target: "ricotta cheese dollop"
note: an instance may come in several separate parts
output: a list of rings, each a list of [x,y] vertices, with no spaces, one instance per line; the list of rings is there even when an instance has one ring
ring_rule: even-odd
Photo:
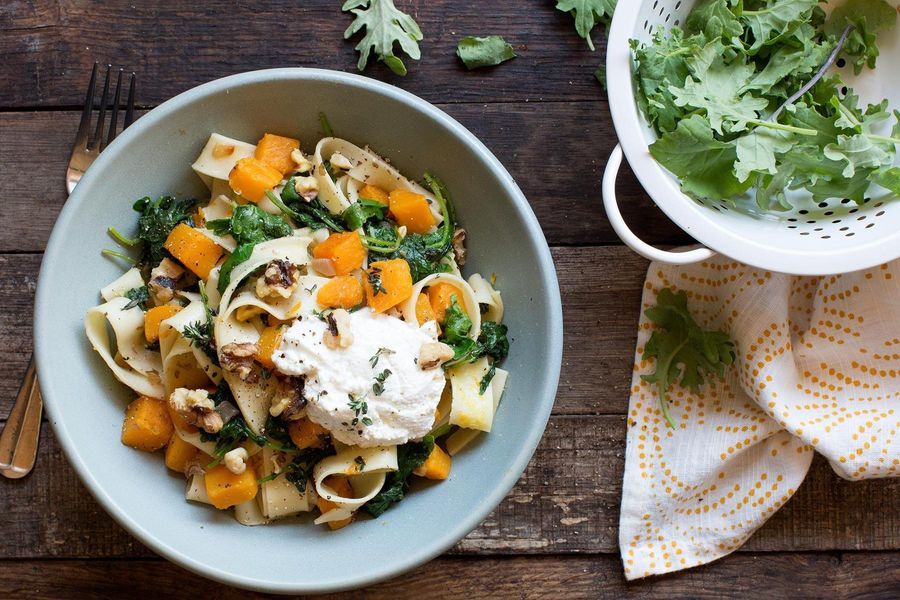
[[[307,417],[329,430],[339,442],[365,447],[402,444],[423,437],[430,431],[445,383],[444,372],[440,367],[424,370],[419,367],[418,360],[423,345],[437,341],[437,325],[433,320],[419,327],[392,316],[375,313],[366,307],[350,314],[350,330],[354,341],[347,347],[328,348],[324,341],[327,324],[315,316],[306,316],[289,326],[272,358],[280,373],[306,377]]]

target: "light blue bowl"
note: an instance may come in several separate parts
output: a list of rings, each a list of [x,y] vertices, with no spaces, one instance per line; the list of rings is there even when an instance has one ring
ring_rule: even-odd
[[[70,462],[94,497],[125,528],[157,553],[205,577],[253,590],[286,593],[328,592],[361,586],[398,575],[446,551],[484,519],[503,499],[525,468],[544,430],[556,394],[562,351],[562,310],[554,266],[542,231],[524,196],[499,161],[465,127],[426,102],[394,87],[358,76],[314,69],[277,69],[252,72],[221,79],[182,93],[141,118],[100,156],[67,202],[52,233],[42,265],[35,306],[35,346],[39,377],[52,426]],[[321,135],[317,112],[325,111],[338,136],[372,147],[408,175],[419,179],[427,169],[447,183],[469,235],[469,260],[464,272],[497,273],[513,344],[505,366],[512,374],[492,432],[456,458],[449,481],[420,487],[378,519],[364,518],[335,533],[297,518],[253,528],[239,525],[230,514],[184,501],[184,480],[167,472],[161,457],[124,448],[119,439],[123,410],[134,394],[116,381],[87,342],[83,332],[84,311],[99,302],[98,289],[123,272],[121,266],[101,256],[100,251],[114,244],[105,232],[109,225],[133,232],[136,215],[130,207],[136,198],[164,193],[204,197],[205,189],[189,167],[212,131],[252,142],[268,131],[297,136],[308,150]]]

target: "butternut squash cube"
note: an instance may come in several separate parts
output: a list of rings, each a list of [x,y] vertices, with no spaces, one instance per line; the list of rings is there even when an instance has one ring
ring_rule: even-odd
[[[248,157],[238,160],[229,175],[229,185],[236,194],[254,203],[259,202],[265,195],[266,191],[273,188],[279,184],[282,178],[282,172],[254,157]]]
[[[427,199],[423,195],[408,191],[399,189],[391,192],[389,196],[390,212],[399,225],[406,227],[408,232],[421,234],[429,232],[436,224],[436,220],[430,209]]]
[[[412,472],[419,476],[434,480],[445,480],[449,475],[451,468],[452,460],[450,456],[443,450],[439,446],[435,445],[431,453],[422,465]]]
[[[411,296],[413,284],[409,265],[404,259],[393,259],[384,261],[378,261],[371,263],[366,274],[365,286],[368,305],[377,312],[381,313],[397,305]]]
[[[340,233],[333,233],[323,242],[317,245],[313,250],[314,258],[331,259],[336,275],[346,275],[361,267],[366,257],[366,250],[362,243],[360,236],[355,231]]]
[[[145,339],[150,343],[157,341],[159,338],[160,326],[161,322],[173,316],[182,310],[182,307],[177,305],[164,305],[151,308],[145,313],[144,324]]]
[[[233,474],[224,464],[220,464],[206,471],[205,478],[206,491],[211,503],[218,509],[224,509],[251,500],[256,497],[258,490],[257,476],[251,464],[247,464],[246,470],[238,475]]]
[[[300,148],[300,142],[296,139],[268,133],[265,133],[257,144],[255,152],[255,158],[269,166],[279,171],[282,175],[286,175],[292,172],[297,164],[292,160],[291,155],[292,151]]]
[[[200,278],[204,280],[208,279],[210,270],[214,267],[223,254],[223,249],[208,237],[184,223],[180,223],[169,234],[164,246],[176,259]]]
[[[258,342],[256,359],[262,366],[270,370],[276,369],[272,358],[280,343],[284,332],[284,327],[280,325],[267,326],[263,331]]]
[[[376,201],[389,206],[389,194],[382,188],[369,184],[368,184],[359,190],[358,194],[360,198]]]
[[[460,308],[465,311],[467,310],[462,292],[457,287],[447,283],[438,283],[428,287],[428,296],[437,320],[442,325],[445,321],[446,313],[447,309],[451,306],[453,297],[455,297]]]
[[[349,309],[360,305],[364,300],[364,292],[363,287],[359,280],[353,276],[336,276],[329,281],[320,288],[317,294],[317,302],[324,307]]]
[[[416,301],[415,310],[417,320],[419,325],[422,325],[427,322],[432,320],[437,321],[437,316],[428,297],[425,293],[419,293]]]
[[[329,433],[327,429],[305,417],[301,419],[289,422],[287,429],[291,439],[297,447],[301,450],[314,447],[317,448],[323,448],[326,446]]]
[[[177,432],[173,432],[165,451],[165,463],[168,468],[179,473],[184,473],[189,462],[195,458],[199,453],[199,449],[182,439]]]
[[[131,402],[127,408],[122,429],[121,441],[125,445],[140,450],[151,452],[161,449],[170,439],[173,432],[173,425],[168,413],[167,404],[162,400],[146,396],[142,396]]]
[[[323,483],[342,497],[349,498],[353,498],[353,491],[346,477],[338,475],[331,475],[326,477]],[[338,504],[320,496],[317,501],[317,506],[321,514],[325,514],[331,510],[338,507]],[[328,525],[333,531],[344,527],[352,522],[352,516],[342,520],[328,522]]]

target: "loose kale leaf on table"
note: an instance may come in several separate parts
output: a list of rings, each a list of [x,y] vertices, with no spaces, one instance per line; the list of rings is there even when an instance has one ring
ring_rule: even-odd
[[[395,73],[402,76],[406,75],[407,70],[402,60],[393,54],[394,43],[399,44],[401,50],[414,60],[420,59],[420,51],[417,42],[423,40],[423,35],[418,25],[411,16],[397,9],[392,0],[347,0],[342,7],[342,11],[353,13],[356,17],[343,35],[346,40],[365,28],[365,34],[355,48],[360,54],[358,65],[360,71],[364,70],[368,61],[369,54],[373,53]]]
[[[457,55],[469,70],[483,67],[494,66],[516,57],[513,47],[502,37],[496,35],[484,37],[466,36],[459,40],[457,48]]]
[[[642,359],[656,358],[656,370],[651,374],[641,376],[645,381],[657,384],[662,413],[671,428],[676,427],[670,414],[666,394],[669,388],[676,383],[681,387],[697,391],[707,375],[716,375],[721,378],[724,374],[725,368],[735,361],[734,346],[724,331],[705,331],[696,324],[687,307],[687,296],[683,291],[676,294],[669,288],[662,288],[657,297],[657,304],[644,312],[656,326],[645,346]]]
[[[595,50],[591,36],[591,32],[595,25],[602,22],[608,22],[611,18],[615,9],[617,0],[559,0],[556,5],[557,10],[571,13],[575,20],[575,27],[579,36],[586,40],[590,49]]]

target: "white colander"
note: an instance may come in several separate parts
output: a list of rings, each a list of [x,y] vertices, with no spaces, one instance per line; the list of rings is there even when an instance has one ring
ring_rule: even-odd
[[[815,203],[809,194],[803,191],[787,194],[795,209],[779,213],[760,213],[750,196],[733,206],[720,201],[696,201],[681,192],[677,179],[654,160],[647,149],[657,136],[637,107],[632,71],[633,58],[629,43],[630,38],[649,43],[652,28],[681,25],[694,5],[694,1],[638,0],[619,0],[609,32],[607,55],[607,78],[611,113],[619,141],[609,159],[603,179],[603,199],[608,218],[619,237],[633,250],[649,259],[676,264],[685,264],[707,259],[717,251],[744,263],[769,270],[800,275],[822,275],[854,271],[887,262],[900,256],[900,199],[874,185],[862,206],[844,198]],[[660,250],[641,240],[625,225],[617,205],[615,184],[623,153],[642,186],[664,213],[690,235],[707,247],[679,253]],[[859,94],[862,103],[878,102],[887,97],[892,110],[900,107],[900,30],[900,25],[881,34],[877,42],[881,53],[875,70],[865,70],[856,78],[849,66],[840,70],[844,81]],[[896,6],[900,0],[888,0]]]

